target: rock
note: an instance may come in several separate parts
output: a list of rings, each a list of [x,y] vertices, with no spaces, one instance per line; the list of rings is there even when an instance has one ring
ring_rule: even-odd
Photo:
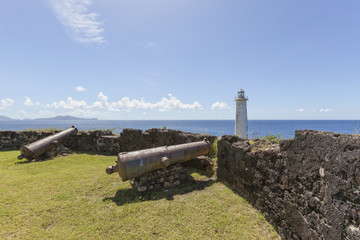
[[[355,226],[351,224],[352,225],[347,226],[346,229],[347,234],[350,236],[350,239],[360,239],[360,231],[359,226]]]
[[[166,189],[171,187],[173,185],[169,182],[164,182],[164,188]]]
[[[283,140],[278,144],[267,142],[263,140],[255,140],[250,144],[245,140],[230,135],[224,136],[218,141],[218,161],[217,176],[219,180],[229,183],[231,188],[249,199],[277,229],[282,239],[360,239],[359,219],[360,209],[359,203],[360,199],[359,185],[360,181],[360,136],[310,130],[295,131],[295,140]]]
[[[175,186],[180,184],[181,183],[180,180],[177,180],[173,183]]]
[[[138,183],[138,182],[133,179],[129,181],[131,182],[130,183],[131,187],[135,189],[136,187],[137,189]]]
[[[148,189],[146,188],[148,187],[141,185],[137,187],[137,191],[140,192],[144,192]]]
[[[180,171],[184,168],[180,165],[176,165],[174,168],[175,171]]]
[[[138,129],[123,129],[120,135],[115,135],[109,130],[81,131],[75,135],[70,137],[63,145],[75,152],[94,152],[98,154],[112,155],[116,155],[121,152],[126,152],[169,145],[173,145],[199,141],[203,140],[205,136],[210,142],[214,142],[216,138],[215,136],[205,135],[193,133],[189,133],[176,130],[149,129],[144,132]],[[22,146],[36,141],[59,132],[61,131],[44,132],[36,131],[0,131],[0,151],[17,150]]]
[[[161,185],[159,184],[155,184],[154,188],[155,186],[155,190],[160,190],[161,189]]]
[[[171,174],[168,178],[169,183],[170,182],[173,182],[174,180],[174,176],[172,175]]]
[[[187,175],[185,174],[180,174],[179,176],[179,180],[183,182],[184,181],[187,179]]]

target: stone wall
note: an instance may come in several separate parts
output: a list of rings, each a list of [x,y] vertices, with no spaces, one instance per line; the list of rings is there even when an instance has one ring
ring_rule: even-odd
[[[214,164],[213,160],[206,156],[200,156],[196,158],[185,162],[184,162],[171,165],[165,168],[158,169],[145,174],[144,175],[131,180],[130,181],[132,188],[137,190],[139,192],[143,192],[155,190],[166,189],[175,186],[181,186],[185,183],[190,183],[195,180],[191,175],[190,169],[195,170],[201,174],[210,177],[214,176]]]
[[[50,159],[56,156],[65,155],[72,152],[101,154],[106,155],[116,155],[121,152],[125,152],[169,145],[173,145],[193,142],[197,141],[201,141],[206,137],[212,144],[217,138],[214,136],[182,132],[177,130],[155,129],[150,129],[145,131],[134,129],[124,129],[120,135],[115,135],[110,131],[103,130],[91,131],[82,131],[72,136],[65,142],[39,156],[34,160],[45,160]],[[173,186],[177,186],[192,179],[189,169],[194,169],[204,173],[213,175],[213,162],[210,158],[202,156],[180,164],[176,164],[162,169],[155,170],[135,179],[130,180],[133,188],[140,192],[163,189],[169,188]],[[18,150],[23,146],[59,132],[59,131],[48,132],[30,131],[0,131],[0,150]]]
[[[217,175],[220,180],[228,183],[230,187],[249,199],[255,207],[261,210],[265,216],[277,229],[282,238],[287,239],[360,239],[360,140],[359,136],[307,130],[296,131],[294,140],[284,140],[279,144],[271,143],[260,140],[251,141],[241,139],[235,136],[223,136],[218,142],[218,164]]]
[[[267,142],[263,140],[246,140],[233,136],[223,136],[218,142],[218,160],[217,177],[222,181],[227,182],[230,187],[244,196],[257,208],[261,210],[270,223],[276,227],[280,235],[285,239],[360,239],[360,136],[333,133],[307,130],[296,131],[294,140],[284,140],[279,144]],[[152,129],[145,131],[133,129],[124,129],[120,135],[115,135],[110,131],[83,131],[71,137],[63,146],[74,152],[83,152],[110,155],[116,155],[120,152],[125,152],[155,147],[199,141],[207,137],[212,144],[217,137],[206,135],[189,133],[173,130]],[[0,131],[0,151],[9,150],[18,150],[24,145],[53,134],[56,132],[16,131]],[[155,178],[153,186],[158,182]]]
[[[126,152],[143,149],[168,145],[173,145],[203,140],[205,137],[212,143],[216,140],[215,136],[183,132],[182,131],[162,129],[151,129],[144,131],[136,129],[124,129],[119,135],[115,135],[110,131],[106,130],[86,131],[80,131],[75,135],[70,137],[63,145],[74,152],[84,152],[108,155],[116,155],[120,152]],[[21,146],[28,144],[58,132],[58,131],[49,132],[29,131],[0,131],[0,151],[9,150],[19,150]]]

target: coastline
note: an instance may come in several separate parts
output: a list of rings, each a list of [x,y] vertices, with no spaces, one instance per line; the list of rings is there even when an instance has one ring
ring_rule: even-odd
[[[28,129],[42,129],[49,128],[66,129],[74,125],[80,130],[111,130],[118,135],[123,129],[128,128],[145,130],[153,128],[163,128],[172,129],[189,132],[214,135],[219,137],[223,135],[230,135],[234,134],[235,120],[63,120],[59,121],[29,120],[19,120],[15,121],[0,121],[0,130],[22,131]],[[348,134],[356,133],[357,120],[249,120],[249,137],[252,138],[266,136],[269,132],[276,135],[280,134],[285,138],[293,138],[296,130],[302,130],[307,129],[325,131],[329,131]]]

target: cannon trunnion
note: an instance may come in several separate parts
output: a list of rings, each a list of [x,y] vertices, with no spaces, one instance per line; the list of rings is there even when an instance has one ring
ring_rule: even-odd
[[[202,141],[196,142],[176,145],[153,148],[136,151],[120,153],[118,154],[118,158],[115,166],[109,166],[106,170],[107,174],[111,174],[117,171],[123,181],[129,180],[143,175],[154,170],[167,167],[173,164],[182,162],[190,160],[202,155],[208,155],[211,149],[211,143],[206,139]]]
[[[51,136],[49,136],[29,144],[21,147],[20,150],[21,154],[18,157],[18,159],[22,159],[25,158],[29,160],[32,160],[61,143],[65,141],[71,136],[77,133],[78,129],[73,126],[72,127],[66,130],[60,132]]]

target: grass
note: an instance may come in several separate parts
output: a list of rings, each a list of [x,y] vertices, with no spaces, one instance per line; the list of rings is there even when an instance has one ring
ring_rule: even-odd
[[[273,228],[265,221],[263,216],[248,203],[221,183],[198,174],[192,174],[196,180],[194,184],[179,188],[155,192],[142,196],[131,190],[129,182],[122,182],[117,174],[109,175],[105,174],[105,168],[114,163],[117,157],[82,154],[75,154],[40,162],[19,162],[16,158],[18,151],[8,151],[0,153],[0,239],[48,239],[52,238],[57,239],[280,239]]]
[[[31,131],[40,132],[51,132],[58,131],[62,131],[62,129],[54,127],[49,127],[51,128],[36,129],[34,129],[28,128],[23,131],[29,132]]]
[[[268,142],[275,143],[279,143],[281,139],[282,141],[284,138],[281,133],[276,135],[272,134],[269,131],[266,136],[263,136],[260,138]]]
[[[217,157],[217,148],[218,150],[217,144],[218,138],[215,138],[214,142],[212,143],[210,153],[208,155],[209,158],[214,159]]]
[[[358,121],[356,121],[356,125],[354,131],[353,130],[352,135],[360,135],[359,132],[360,130],[358,125]]]

